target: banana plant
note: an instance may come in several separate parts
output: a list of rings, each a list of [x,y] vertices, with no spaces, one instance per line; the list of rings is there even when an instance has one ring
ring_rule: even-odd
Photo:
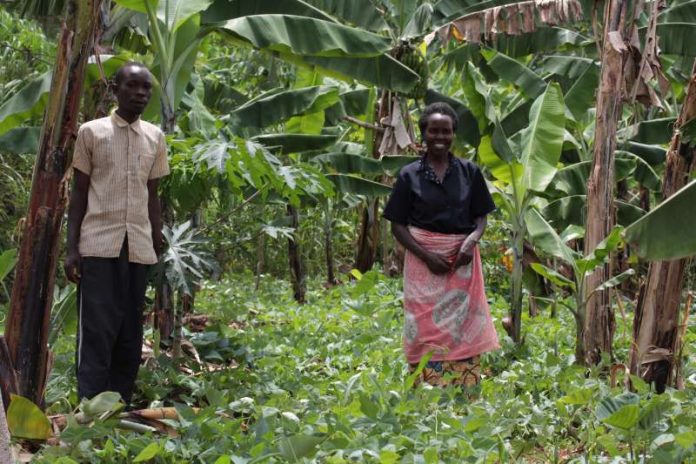
[[[623,244],[622,234],[624,229],[619,225],[591,252],[584,257],[565,243],[580,236],[575,228],[570,228],[560,237],[553,228],[535,208],[530,208],[526,214],[526,223],[529,236],[535,246],[567,265],[572,271],[572,276],[567,276],[541,263],[532,263],[531,268],[559,288],[569,291],[573,296],[574,304],[561,303],[573,314],[576,324],[576,362],[583,363],[585,358],[583,337],[585,328],[586,304],[592,294],[596,292],[617,286],[636,273],[633,269],[629,269],[603,282],[589,294],[585,295],[586,277],[599,266],[607,262],[611,253]]]
[[[513,265],[511,287],[511,335],[517,344],[521,342],[522,285],[523,273],[522,255],[526,228],[526,216],[536,195],[547,190],[557,171],[565,134],[565,106],[560,86],[553,82],[547,85],[544,91],[534,100],[529,113],[529,126],[510,140],[501,123],[491,98],[489,89],[473,65],[469,64],[464,84],[471,109],[480,121],[490,121],[491,128],[488,134],[483,136],[478,149],[479,159],[490,171],[494,178],[494,195],[509,217],[512,236]]]

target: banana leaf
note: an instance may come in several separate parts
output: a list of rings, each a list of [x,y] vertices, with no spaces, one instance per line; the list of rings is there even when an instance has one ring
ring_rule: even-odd
[[[16,127],[0,135],[0,152],[11,154],[36,154],[38,151],[38,147],[41,127]]]
[[[649,120],[638,123],[636,135],[632,139],[634,142],[651,145],[665,144],[670,142],[674,129],[675,117],[668,117]]]
[[[385,196],[391,194],[391,187],[383,184],[352,175],[338,174],[328,174],[327,177],[335,185],[337,190],[341,192],[372,197]]]
[[[495,73],[502,79],[515,84],[527,98],[534,99],[543,93],[547,85],[543,79],[533,71],[518,61],[492,49],[482,49],[481,53]]]
[[[367,31],[338,24],[307,17],[284,15],[270,14],[236,18],[228,21],[223,28],[228,33],[258,48],[297,55],[333,57],[339,56],[362,57],[375,57],[391,49],[391,43],[388,38]]]
[[[29,83],[15,94],[0,107],[0,135],[18,126],[28,119],[40,117],[43,113],[51,83],[51,72],[47,72]]]
[[[208,9],[201,14],[201,19],[202,23],[207,25],[225,22],[231,19],[248,16],[271,14],[283,14],[308,17],[329,21],[335,21],[330,15],[320,10],[307,2],[299,0],[256,0],[252,1],[244,0],[215,0]]]
[[[294,153],[308,151],[320,150],[328,147],[334,144],[336,140],[336,136],[330,135],[315,135],[293,134],[268,134],[254,137],[251,139],[265,146],[271,150],[286,153]]]
[[[688,184],[647,214],[626,228],[625,233],[626,240],[633,245],[635,252],[642,258],[653,261],[677,259],[696,255],[696,217],[693,206],[696,202],[696,179]]]
[[[374,32],[381,32],[389,30],[389,26],[374,4],[369,0],[307,0],[307,2],[331,16],[338,18],[354,26]],[[285,3],[276,1],[275,3]]]
[[[657,35],[660,39],[660,49],[661,53],[666,55],[687,56],[692,57],[696,56],[696,41],[693,40],[694,34],[696,34],[696,24],[684,22],[676,22],[674,23],[661,23],[657,25]],[[642,28],[639,32],[644,33],[647,28]]]
[[[293,116],[321,111],[339,101],[338,88],[327,86],[314,86],[285,91],[278,93],[277,91],[266,93],[234,110],[230,115],[230,123],[235,127],[248,127],[263,128],[276,123],[284,121]]]
[[[522,152],[522,163],[524,167],[523,185],[527,190],[544,191],[552,181],[557,171],[557,165],[559,161],[564,138],[565,122],[565,108],[560,87],[557,83],[550,83],[543,95],[535,101],[530,113],[530,128],[526,135],[527,139]]]

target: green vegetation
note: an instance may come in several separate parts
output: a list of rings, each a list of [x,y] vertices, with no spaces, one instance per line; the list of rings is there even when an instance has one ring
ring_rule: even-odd
[[[146,340],[133,411],[124,411],[113,393],[80,404],[74,390],[75,291],[59,270],[31,268],[51,288],[42,294],[50,315],[15,308],[47,343],[49,380],[33,402],[15,395],[7,411],[13,448],[42,463],[186,463],[243,464],[280,462],[471,463],[671,463],[696,462],[696,367],[691,350],[696,340],[696,234],[696,147],[696,46],[696,1],[634,2],[575,0],[532,2],[456,0],[114,0],[102,14],[110,20],[99,33],[99,60],[89,59],[75,124],[107,114],[115,105],[106,78],[128,60],[142,61],[152,70],[156,88],[143,118],[160,125],[167,136],[171,174],[160,184],[165,206],[167,251],[153,270],[146,325]],[[497,205],[481,244],[486,290],[503,349],[483,356],[485,378],[477,392],[415,387],[401,352],[402,302],[399,256],[380,210],[396,172],[418,154],[416,122],[425,104],[442,100],[452,104],[460,118],[453,153],[481,165]],[[59,186],[44,182],[31,189],[32,173],[48,167],[63,175],[67,160],[38,145],[49,101],[63,101],[65,88],[51,89],[52,71],[66,64],[57,55],[61,16],[89,4],[87,0],[17,0],[0,6],[0,327],[6,337],[16,262],[30,198],[64,198]],[[172,303],[162,311],[175,320],[169,333],[152,321],[152,304],[169,287]],[[61,261],[63,238],[53,229],[47,242],[33,243],[32,251],[54,249],[55,263]],[[624,27],[605,39],[604,8],[613,3]],[[607,189],[605,209],[597,209],[597,185]],[[602,71],[612,67],[624,77],[602,79]],[[97,17],[80,15],[83,27]],[[0,344],[0,372],[7,367]],[[57,201],[56,219],[65,214]]]
[[[236,274],[203,287],[196,298],[198,311],[211,316],[203,332],[185,332],[202,361],[174,360],[163,353],[147,362],[149,368],[140,370],[137,403],[143,406],[174,405],[181,418],[168,422],[178,436],[170,437],[149,433],[142,435],[114,428],[115,420],[98,421],[90,427],[72,424],[60,435],[67,447],[45,447],[37,462],[134,462],[136,456],[152,453],[152,462],[170,463],[285,462],[310,462],[336,463],[351,462],[397,463],[402,462],[599,462],[602,456],[621,462],[641,462],[672,463],[691,459],[695,450],[696,395],[692,384],[684,391],[655,396],[639,378],[631,377],[636,393],[625,393],[623,369],[613,387],[602,373],[606,365],[587,370],[574,364],[574,327],[569,312],[556,319],[543,316],[524,320],[527,334],[524,348],[520,350],[506,337],[502,349],[483,358],[486,375],[477,399],[470,400],[457,389],[411,388],[401,349],[401,282],[370,272],[359,281],[327,290],[313,284],[305,306],[293,303],[288,285],[266,275],[258,292],[254,290],[254,276]],[[49,413],[66,412],[66,399],[74,401],[74,386],[63,378],[72,375],[72,335],[62,340],[48,393]],[[620,320],[616,348],[623,358],[630,342],[629,321]],[[508,309],[504,298],[491,294],[493,316],[498,322]],[[696,364],[688,363],[684,375],[693,380]],[[687,346],[696,340],[696,332],[689,332]]]

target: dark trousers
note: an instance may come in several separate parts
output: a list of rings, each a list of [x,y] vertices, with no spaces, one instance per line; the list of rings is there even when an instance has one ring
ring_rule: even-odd
[[[82,257],[81,278],[78,290],[78,325],[76,365],[79,398],[90,398],[104,391],[114,391],[120,393],[126,404],[130,402],[141,358],[143,332],[142,316],[147,280],[146,274],[147,265],[128,262],[128,248],[126,239],[118,258]]]

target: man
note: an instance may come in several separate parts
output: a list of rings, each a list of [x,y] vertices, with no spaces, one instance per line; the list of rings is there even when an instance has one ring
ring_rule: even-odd
[[[169,173],[164,134],[159,128],[139,119],[151,96],[152,79],[149,71],[140,63],[128,63],[116,72],[113,89],[119,106],[112,115],[83,124],[78,131],[73,160],[74,180],[68,214],[67,251],[64,267],[69,280],[78,284],[78,327],[76,365],[79,398],[90,398],[104,391],[118,391],[126,404],[130,402],[141,358],[142,334],[142,310],[145,295],[147,266],[156,263],[162,246],[160,203],[157,195],[158,179]]]

